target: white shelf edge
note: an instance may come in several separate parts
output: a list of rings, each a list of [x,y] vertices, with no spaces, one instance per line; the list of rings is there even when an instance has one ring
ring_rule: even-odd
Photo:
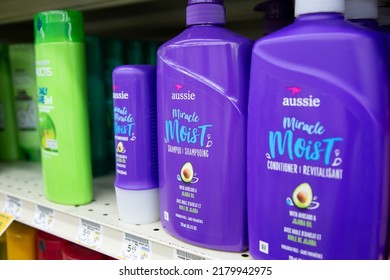
[[[114,176],[110,175],[94,179],[94,188],[95,200],[89,204],[76,207],[72,206],[56,204],[49,201],[43,195],[41,168],[39,163],[16,162],[18,163],[0,163],[0,211],[3,211],[9,196],[21,200],[21,215],[15,219],[28,225],[48,232],[70,241],[78,243],[77,236],[81,219],[100,224],[103,230],[103,236],[101,245],[98,251],[114,258],[119,258],[123,240],[124,233],[128,233],[137,237],[148,240],[152,250],[151,260],[172,260],[179,250],[200,259],[223,260],[240,260],[251,259],[248,252],[236,253],[206,249],[183,242],[172,236],[164,230],[159,222],[143,225],[132,225],[121,222],[118,217],[113,184]],[[55,210],[55,220],[51,230],[45,230],[34,225],[33,220],[37,205]]]

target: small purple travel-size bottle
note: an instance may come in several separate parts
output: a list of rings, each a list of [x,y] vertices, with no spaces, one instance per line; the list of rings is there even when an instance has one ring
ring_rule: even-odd
[[[114,68],[113,73],[114,129],[115,134],[116,174],[115,186],[119,217],[122,221],[132,224],[144,224],[158,221],[159,217],[158,169],[157,163],[156,120],[156,70],[154,66],[142,65],[125,65]]]

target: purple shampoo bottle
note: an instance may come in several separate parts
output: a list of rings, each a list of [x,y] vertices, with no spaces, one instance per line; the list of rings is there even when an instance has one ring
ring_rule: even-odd
[[[154,66],[140,65],[125,65],[116,67],[113,71],[114,128],[115,133],[116,175],[115,186],[119,217],[122,221],[131,224],[145,224],[158,221],[159,217],[158,167],[157,156],[156,100],[156,70]]]
[[[378,0],[346,0],[345,5],[346,3],[346,10],[345,17],[350,21],[364,27],[377,32],[387,37],[390,44],[390,34],[389,30],[384,27],[379,25],[378,20],[379,15]],[[389,242],[389,247],[390,245],[390,222],[389,224],[388,236]],[[389,248],[389,255],[390,253],[390,247]],[[390,220],[390,214],[389,217]]]
[[[295,4],[296,19],[293,24],[257,41],[253,49],[248,114],[248,212],[250,254],[257,259],[385,259],[389,201],[389,125],[388,102],[389,98],[387,41],[379,34],[346,21],[343,16],[344,0],[297,0]]]
[[[246,122],[249,79],[250,58],[253,42],[234,33],[225,28],[225,9],[222,0],[189,0],[187,10],[187,29],[179,35],[161,46],[158,51],[157,76],[158,139],[159,157],[160,219],[163,226],[169,233],[180,239],[196,245],[219,250],[234,251],[242,251],[247,248],[246,175]]]

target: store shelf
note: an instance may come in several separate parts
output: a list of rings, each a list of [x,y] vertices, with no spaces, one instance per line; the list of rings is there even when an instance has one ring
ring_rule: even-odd
[[[56,204],[49,201],[44,197],[40,164],[35,163],[19,162],[10,164],[0,164],[0,211],[6,212],[15,216],[17,220],[23,223],[46,231],[70,241],[80,244],[115,258],[163,260],[168,259],[203,259],[234,260],[251,259],[248,252],[238,253],[225,252],[205,249],[182,242],[165,232],[159,222],[145,225],[131,225],[121,222],[118,217],[113,183],[114,176],[110,175],[94,179],[94,201],[90,204],[78,206],[71,206]],[[87,226],[97,227],[87,237],[81,233]],[[134,253],[124,252],[122,248],[127,248],[129,244],[137,247]],[[96,239],[91,241],[91,237]]]
[[[251,259],[248,252],[238,253],[231,253],[205,249],[182,242],[165,232],[159,222],[146,225],[129,225],[119,221],[113,184],[114,174],[93,180],[95,200],[87,205],[77,206],[68,206],[51,203],[43,195],[43,188],[40,164],[34,163],[18,162],[16,163],[0,163],[0,211],[12,212],[18,221],[43,230],[116,258],[137,259],[172,259],[179,258],[234,260]],[[46,0],[38,1],[16,0],[2,0],[0,4],[0,42],[33,42],[33,16],[38,12],[55,9],[74,9],[83,11],[85,19],[85,30],[87,35],[125,39],[154,40],[164,41],[176,35],[185,28],[185,9],[187,0],[69,0]],[[264,0],[225,0],[228,27],[236,32],[253,39],[259,38],[261,34],[262,14],[254,11],[253,7]],[[97,228],[94,241],[83,242],[81,232],[88,224]],[[127,254],[122,251],[129,244],[137,247],[135,253]],[[382,0],[379,4],[390,7],[390,1]],[[390,8],[387,8],[385,14],[390,17]]]

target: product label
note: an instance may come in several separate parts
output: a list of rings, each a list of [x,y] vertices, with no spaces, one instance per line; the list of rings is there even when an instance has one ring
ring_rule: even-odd
[[[3,211],[15,217],[15,218],[19,218],[21,214],[22,210],[22,201],[18,198],[7,195],[6,198],[4,206]]]
[[[116,161],[116,177],[115,186],[127,189],[138,190],[142,190],[154,188],[158,186],[157,178],[158,174],[156,127],[156,114],[155,87],[150,88],[146,73],[142,78],[123,73],[119,71],[113,73],[113,80],[114,126]]]
[[[343,171],[341,168],[335,168],[342,164],[341,152],[337,147],[339,143],[343,141],[343,137],[330,137],[332,138],[323,137],[326,131],[325,127],[320,122],[312,123],[308,123],[299,120],[294,117],[284,117],[280,130],[270,131],[268,140],[269,146],[269,151],[266,155],[267,159],[267,168],[274,171],[285,172],[297,174],[302,174],[308,176],[316,176],[326,178],[337,179],[341,180]],[[298,164],[294,163],[294,159],[304,159],[306,164]],[[289,162],[281,162],[277,159],[282,159],[288,157]],[[299,137],[295,131],[300,131],[303,136]]]
[[[340,102],[340,98],[348,95],[341,90],[325,84],[320,87],[312,87],[306,84],[291,83],[267,77],[266,83],[273,94],[254,93],[261,96],[256,104],[266,104],[266,108],[257,111],[248,109],[253,114],[249,116],[248,163],[249,185],[248,194],[250,207],[249,212],[252,235],[250,238],[260,254],[276,259],[348,259],[354,247],[363,241],[362,237],[352,233],[365,230],[358,226],[358,220],[364,220],[379,213],[365,202],[358,193],[363,190],[362,184],[370,184],[364,174],[352,173],[352,169],[364,170],[369,156],[367,152],[368,147],[360,140],[365,133],[380,137],[375,129],[367,127],[367,131],[363,132],[357,116],[351,112],[362,110],[359,104],[354,100]],[[364,216],[352,214],[350,208],[355,206],[360,208]],[[349,103],[347,109],[344,102]],[[366,118],[366,112],[361,111]]]
[[[55,109],[55,103],[53,95],[52,89],[46,85],[38,85],[38,100],[39,118],[40,128],[41,146],[44,152],[48,152],[52,155],[57,155],[58,149],[58,143],[56,133],[56,127],[51,115],[53,110]],[[51,65],[50,60],[36,60],[36,73],[37,77],[49,77],[53,76],[53,73]]]
[[[182,143],[187,144],[194,144],[194,146],[200,148],[191,150],[184,148],[184,155],[191,155],[202,157],[208,157],[208,149],[212,144],[210,131],[212,126],[211,124],[202,124],[199,115],[195,112],[188,113],[177,108],[174,109],[172,109],[171,119],[167,119],[165,122],[165,140],[168,144],[168,152],[182,152],[179,147],[174,146]]]
[[[319,190],[324,183],[319,180],[330,180],[326,184],[332,185],[331,181],[342,182],[343,178],[343,159],[345,155],[344,142],[344,133],[333,129],[334,125],[320,117],[314,118],[310,115],[321,116],[315,112],[328,105],[322,100],[324,95],[319,93],[296,86],[286,86],[279,101],[280,106],[276,105],[283,114],[278,115],[272,123],[268,123],[265,127],[266,144],[261,167],[267,170],[269,178],[275,178],[283,173],[292,178],[296,176],[295,180],[286,181],[281,187],[286,195],[278,198],[284,202],[285,206],[280,214],[284,221],[279,228],[278,239],[279,244],[270,244],[270,240],[264,239],[258,239],[259,251],[265,254],[272,254],[271,246],[280,246],[276,251],[284,252],[285,258],[292,259],[324,259],[323,242],[323,233],[319,224],[324,222],[320,211],[322,207],[327,207]],[[275,187],[278,188],[281,181],[275,180]]]
[[[52,209],[43,206],[37,205],[35,210],[33,219],[32,224],[37,227],[47,231],[50,232],[52,229],[54,224],[55,218],[55,211]]]
[[[152,244],[146,239],[142,238],[126,233],[124,233],[122,244],[121,252],[120,255],[120,259],[135,260],[146,260],[151,259],[152,253]]]
[[[235,166],[245,162],[244,125],[240,122],[242,117],[233,104],[214,87],[206,85],[177,72],[170,76],[172,70],[167,70],[164,91],[164,98],[158,96],[161,105],[159,115],[161,120],[158,126],[160,139],[160,159],[164,167],[160,172],[163,185],[160,191],[162,196],[161,209],[163,209],[163,223],[169,230],[178,232],[183,237],[192,239],[195,232],[198,237],[208,239],[209,244],[216,243],[224,237],[236,240],[240,238],[237,227],[226,232],[229,227],[229,219],[232,226],[242,218],[243,202],[243,193],[239,191],[245,183],[245,178]],[[237,195],[237,215],[231,221],[224,208],[229,204],[228,195]]]
[[[37,108],[36,103],[32,100],[16,100],[16,109],[18,128],[21,130],[36,130],[38,120],[37,119]]]
[[[115,102],[114,111],[114,128],[116,148],[116,170],[117,174],[127,176],[127,150],[131,144],[131,142],[136,141],[137,137],[135,133],[136,129],[135,125],[136,125],[133,114],[129,111],[127,106],[120,106],[119,102]],[[122,91],[121,93],[114,93],[113,95],[114,99],[128,99],[129,94]]]
[[[173,185],[176,190],[175,201],[174,219],[179,220],[179,224],[182,228],[193,231],[197,231],[205,222],[202,213],[203,212],[201,196],[206,183],[200,179],[196,162],[200,162],[199,159],[204,158],[209,158],[211,154],[210,149],[213,145],[213,126],[206,114],[200,115],[195,104],[186,106],[192,110],[180,109],[180,103],[176,101],[194,103],[199,102],[202,98],[194,92],[196,90],[189,90],[188,87],[181,84],[177,84],[171,89],[175,91],[171,93],[172,107],[165,121],[164,147],[168,158],[175,158],[169,155],[179,155],[183,164],[175,172],[175,174],[170,174],[175,180]],[[203,184],[203,188],[199,187]]]
[[[36,130],[38,125],[38,110],[36,102],[33,98],[32,94],[35,94],[36,90],[35,77],[30,76],[26,69],[20,67],[12,70],[13,85],[15,93],[15,102],[17,118],[18,128],[20,130]]]
[[[101,248],[103,237],[103,227],[99,224],[87,220],[81,219],[80,218],[80,223],[79,225],[77,237],[77,241],[82,244],[90,247],[94,249],[98,250]]]
[[[173,260],[205,260],[205,258],[204,257],[200,257],[196,255],[180,250],[176,249],[175,248],[173,256]]]

